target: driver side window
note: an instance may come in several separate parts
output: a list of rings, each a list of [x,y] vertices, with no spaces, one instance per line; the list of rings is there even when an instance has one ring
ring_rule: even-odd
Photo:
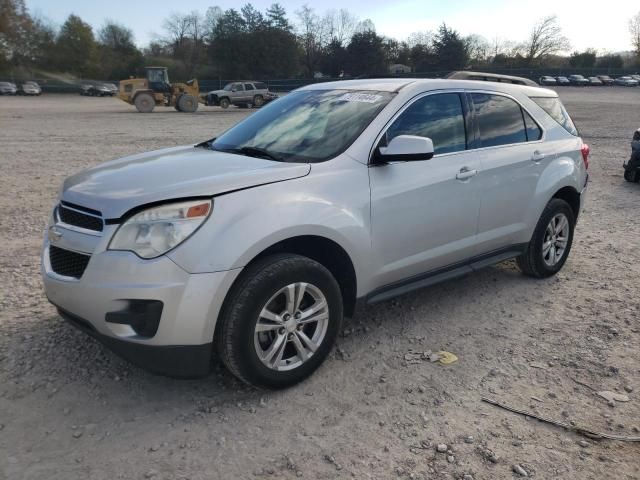
[[[413,135],[430,138],[433,142],[435,155],[445,153],[464,151],[467,146],[464,116],[460,96],[456,93],[444,93],[440,94],[429,95],[417,100],[406,109],[394,122],[386,132],[386,140],[387,144],[395,137],[401,135]]]

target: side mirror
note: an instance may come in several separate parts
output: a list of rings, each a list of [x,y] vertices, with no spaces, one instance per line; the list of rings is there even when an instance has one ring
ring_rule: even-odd
[[[231,92],[236,92],[237,91],[234,87],[233,89],[232,87]]]
[[[434,155],[434,148],[432,140],[429,138],[411,135],[399,135],[391,140],[387,147],[381,147],[377,148],[373,158],[373,163],[378,164],[386,163],[394,161],[418,161],[431,159]]]

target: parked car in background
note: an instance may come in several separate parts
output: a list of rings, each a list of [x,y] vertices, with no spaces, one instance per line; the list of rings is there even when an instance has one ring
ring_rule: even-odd
[[[16,95],[17,91],[16,85],[10,82],[0,82],[0,95]]]
[[[576,86],[586,86],[590,84],[589,80],[584,77],[585,76],[574,74],[576,75],[569,75],[568,79],[571,85]]]
[[[571,83],[567,77],[563,76],[558,76],[557,78],[556,76],[557,84],[560,85],[565,86],[570,84]]]
[[[591,86],[602,86],[603,84],[603,82],[597,77],[593,76],[588,78],[589,84]]]
[[[41,95],[42,91],[40,86],[34,81],[27,81],[22,83],[18,91],[18,95],[33,95],[37,96]]]
[[[46,295],[65,319],[126,358],[159,373],[190,377],[208,374],[214,350],[227,368],[245,383],[268,388],[285,388],[308,377],[327,358],[342,330],[343,316],[352,316],[358,305],[379,302],[513,258],[526,276],[548,278],[560,271],[569,256],[575,227],[587,189],[588,150],[554,90],[488,81],[394,78],[317,83],[299,89],[254,113],[216,138],[199,143],[133,155],[87,169],[64,180],[44,234],[41,269]]]
[[[598,75],[598,77],[602,82],[604,85],[609,86],[614,84],[614,81],[610,76],[606,75]]]
[[[629,76],[631,77],[631,78],[639,82],[640,84],[640,75],[636,74],[633,74]]]
[[[623,76],[615,79],[615,84],[621,86],[631,87],[638,86],[639,82],[631,77],[632,76]]]
[[[117,95],[119,90],[118,86],[113,83],[105,83],[104,86],[111,92],[111,96],[113,96]]]
[[[223,89],[208,92],[205,97],[205,105],[214,106],[219,106],[225,109],[232,105],[244,107],[259,107],[277,98],[277,95],[269,91],[268,87],[264,82],[248,81],[229,82]]]
[[[107,84],[100,84],[102,83],[92,84],[87,83],[80,86],[80,94],[87,96],[98,96],[102,97],[107,96],[113,96],[117,94],[118,90],[115,86],[111,87]]]
[[[557,81],[554,77],[550,76],[541,76],[539,80],[538,84],[545,86],[552,86],[557,85]]]

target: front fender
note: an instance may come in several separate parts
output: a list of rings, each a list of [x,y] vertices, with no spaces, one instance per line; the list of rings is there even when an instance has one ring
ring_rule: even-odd
[[[211,217],[194,236],[168,254],[171,259],[187,271],[193,273],[213,272],[242,268],[263,251],[281,241],[295,237],[310,235],[327,238],[341,246],[351,258],[358,279],[369,277],[364,270],[372,263],[368,257],[371,249],[369,191],[367,167],[355,162],[347,162],[354,165],[344,169],[337,168],[331,170],[313,167],[311,174],[306,177],[251,188],[216,197]],[[358,291],[362,284],[358,280]]]

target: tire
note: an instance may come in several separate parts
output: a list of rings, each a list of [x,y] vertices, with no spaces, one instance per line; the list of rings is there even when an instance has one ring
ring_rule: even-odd
[[[537,278],[545,278],[556,274],[563,266],[570,252],[575,226],[575,214],[567,202],[561,199],[553,198],[547,205],[539,219],[531,239],[524,253],[516,259],[517,265],[524,274]],[[558,228],[558,233],[554,234],[550,229],[552,220],[557,221],[556,226],[560,227],[560,220],[563,216],[568,224],[565,233],[562,228]],[[543,251],[543,243],[552,242],[551,247]],[[563,244],[564,248],[561,253],[559,251]]]
[[[138,111],[142,113],[151,113],[155,106],[155,100],[151,94],[147,93],[140,93],[135,97],[134,103]]]
[[[218,354],[225,365],[236,377],[253,386],[272,389],[289,387],[301,381],[313,373],[328,356],[341,328],[343,317],[342,295],[338,283],[328,270],[317,262],[306,257],[292,254],[276,254],[260,260],[246,268],[229,292],[220,315],[215,339]],[[295,284],[294,297],[299,294],[301,284],[304,288],[300,309],[283,324],[288,312],[296,309],[287,310],[287,291]],[[326,307],[310,316],[319,319],[303,326],[297,325],[299,315],[322,305]],[[273,315],[280,320],[269,320],[260,314],[267,309],[281,313]],[[304,338],[317,342],[315,351],[303,347]],[[256,334],[257,323],[269,329]],[[269,351],[275,352],[272,357],[268,358]],[[307,353],[302,354],[300,348]]]
[[[221,98],[219,102],[219,106],[224,109],[226,109],[229,107],[230,103],[229,99],[227,98]]]
[[[198,102],[197,98],[191,95],[187,94],[182,94],[178,99],[177,104],[181,112],[185,112],[192,113],[198,110]]]
[[[624,179],[628,182],[634,183],[638,183],[640,180],[640,173],[637,168],[627,168],[624,172]]]
[[[253,107],[255,108],[259,108],[264,105],[264,100],[262,96],[260,95],[256,95],[253,99]]]

